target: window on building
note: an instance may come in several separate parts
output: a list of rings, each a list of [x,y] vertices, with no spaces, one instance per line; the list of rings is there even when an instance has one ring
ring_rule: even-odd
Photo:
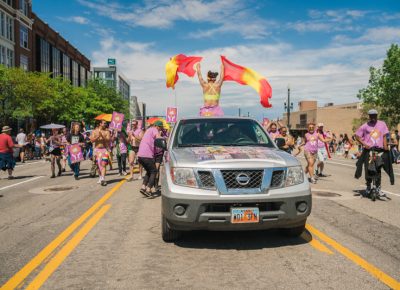
[[[11,67],[14,66],[14,51],[9,49],[7,49],[7,54],[6,65],[7,67]]]
[[[50,44],[46,41],[44,39],[40,39],[40,56],[41,62],[40,69],[41,67],[41,72],[50,72]]]
[[[14,23],[13,18],[7,15],[6,16],[6,34],[5,36],[8,40],[13,41],[14,41]]]
[[[5,13],[2,11],[0,11],[0,34],[3,38],[4,37],[6,36],[6,32],[5,17]]]
[[[4,46],[0,46],[0,64],[5,65],[6,65],[6,48]]]
[[[12,6],[13,3],[12,2],[14,1],[10,0],[1,0],[10,6]]]
[[[114,72],[106,71],[105,74],[105,79],[110,80],[114,80],[115,78],[115,74]]]
[[[52,48],[52,67],[53,77],[55,78],[61,75],[61,54],[59,50],[57,48],[53,47]]]
[[[29,31],[27,27],[22,24],[20,24],[20,46],[26,48],[28,48],[28,35]]]
[[[27,56],[21,54],[20,57],[20,66],[23,70],[28,71],[29,69],[29,60]]]
[[[72,63],[72,82],[73,86],[79,86],[79,66],[77,62],[73,60]]]
[[[63,54],[63,78],[66,80],[71,80],[71,79],[70,72],[71,74],[70,67],[71,67],[70,62],[70,58],[65,54]]]
[[[300,114],[300,126],[302,127],[306,127],[307,125],[307,114]]]
[[[29,16],[28,15],[29,4],[27,0],[19,0],[19,8],[25,16]]]
[[[80,66],[80,86],[85,87],[86,85],[86,69],[82,66]]]

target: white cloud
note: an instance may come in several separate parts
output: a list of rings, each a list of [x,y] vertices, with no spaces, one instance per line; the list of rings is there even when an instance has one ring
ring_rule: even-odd
[[[328,102],[341,103],[357,101],[356,96],[359,89],[367,85],[369,74],[368,69],[370,65],[380,65],[385,55],[388,44],[356,44],[349,45],[333,44],[327,47],[312,49],[304,49],[300,50],[287,43],[281,43],[272,45],[245,45],[230,47],[224,47],[188,52],[187,55],[199,55],[204,57],[202,64],[203,73],[210,69],[217,70],[220,65],[219,55],[225,55],[232,61],[255,70],[267,77],[273,89],[272,109],[265,109],[261,107],[257,93],[248,86],[242,86],[232,82],[225,82],[222,91],[221,104],[228,115],[236,114],[239,107],[244,113],[248,111],[254,116],[259,118],[263,115],[276,118],[282,114],[283,106],[286,96],[287,84],[290,83],[292,90],[292,100],[295,104],[302,99],[313,98],[318,99],[321,105]],[[182,74],[175,91],[166,88],[164,66],[171,55],[156,50],[156,46],[150,43],[122,42],[113,38],[109,38],[101,43],[101,48],[92,55],[93,66],[105,65],[107,58],[111,56],[116,58],[118,67],[131,81],[131,94],[138,96],[139,100],[148,103],[148,114],[164,114],[165,108],[175,103],[175,93],[182,115],[196,115],[202,103],[202,95],[200,87],[196,78],[191,79]]]
[[[376,27],[368,29],[359,37],[352,37],[345,35],[340,35],[342,34],[337,35],[333,38],[334,42],[339,43],[345,43],[349,44],[354,43],[389,43],[393,42],[395,43],[399,41],[400,37],[400,27],[389,27],[386,26],[382,27]]]
[[[69,17],[58,17],[58,19],[59,19],[66,22],[71,22],[79,24],[85,25],[90,23],[90,20],[88,18],[80,16],[73,16]]]
[[[200,38],[209,37],[226,32],[239,34],[248,39],[261,38],[269,34],[267,26],[270,30],[272,22],[261,19],[252,11],[247,9],[244,1],[236,0],[225,0],[209,1],[193,0],[165,1],[145,1],[143,5],[132,5],[127,7],[123,7],[118,4],[103,2],[99,6],[99,2],[84,0],[78,0],[80,4],[92,9],[97,13],[103,16],[108,17],[116,21],[123,22],[132,27],[140,26],[149,28],[164,29],[172,28],[177,21],[183,21],[201,23],[208,23],[212,28],[205,30],[200,30],[189,35],[194,38]]]

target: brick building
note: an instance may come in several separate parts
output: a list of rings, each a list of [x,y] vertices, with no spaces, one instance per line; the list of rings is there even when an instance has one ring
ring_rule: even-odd
[[[316,124],[320,122],[324,123],[325,128],[337,134],[347,133],[349,135],[353,135],[353,120],[361,117],[361,102],[337,105],[330,103],[318,108],[317,101],[305,101],[307,100],[299,102],[299,111],[291,112],[290,117],[291,131],[295,134],[303,134],[307,129],[307,124],[311,122]],[[287,113],[284,113],[282,123],[286,125],[287,123]]]
[[[0,0],[0,64],[10,67],[14,66],[23,68],[24,70],[31,71],[48,72],[53,77],[63,76],[66,79],[70,80],[74,86],[84,86],[90,77],[90,60],[88,59],[57,32],[32,12],[32,4],[31,0]]]

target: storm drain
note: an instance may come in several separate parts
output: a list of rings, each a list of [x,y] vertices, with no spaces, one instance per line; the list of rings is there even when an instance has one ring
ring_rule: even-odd
[[[67,191],[75,189],[77,187],[70,186],[66,186],[64,187],[52,187],[44,189],[45,192],[52,192],[50,191],[58,192]]]
[[[320,197],[339,197],[342,195],[334,192],[328,192],[316,191],[314,192],[313,190],[312,194]]]
[[[76,186],[50,186],[46,187],[36,188],[30,190],[29,192],[35,194],[52,194],[61,193],[78,189],[78,187]]]

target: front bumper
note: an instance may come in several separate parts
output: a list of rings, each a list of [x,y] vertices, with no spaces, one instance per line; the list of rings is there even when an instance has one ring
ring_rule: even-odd
[[[307,182],[300,185],[270,190],[266,193],[258,194],[223,195],[215,191],[185,188],[173,185],[171,189],[165,181],[163,182],[162,201],[162,213],[171,229],[184,231],[195,230],[212,230],[223,231],[246,230],[253,230],[277,228],[291,228],[303,225],[311,212],[312,204],[311,191]],[[260,211],[259,223],[237,224],[231,224],[231,207],[258,207]],[[174,213],[174,207],[181,204],[186,210],[182,216],[179,216]],[[298,211],[297,205],[304,201],[307,205],[307,209],[303,212]]]

